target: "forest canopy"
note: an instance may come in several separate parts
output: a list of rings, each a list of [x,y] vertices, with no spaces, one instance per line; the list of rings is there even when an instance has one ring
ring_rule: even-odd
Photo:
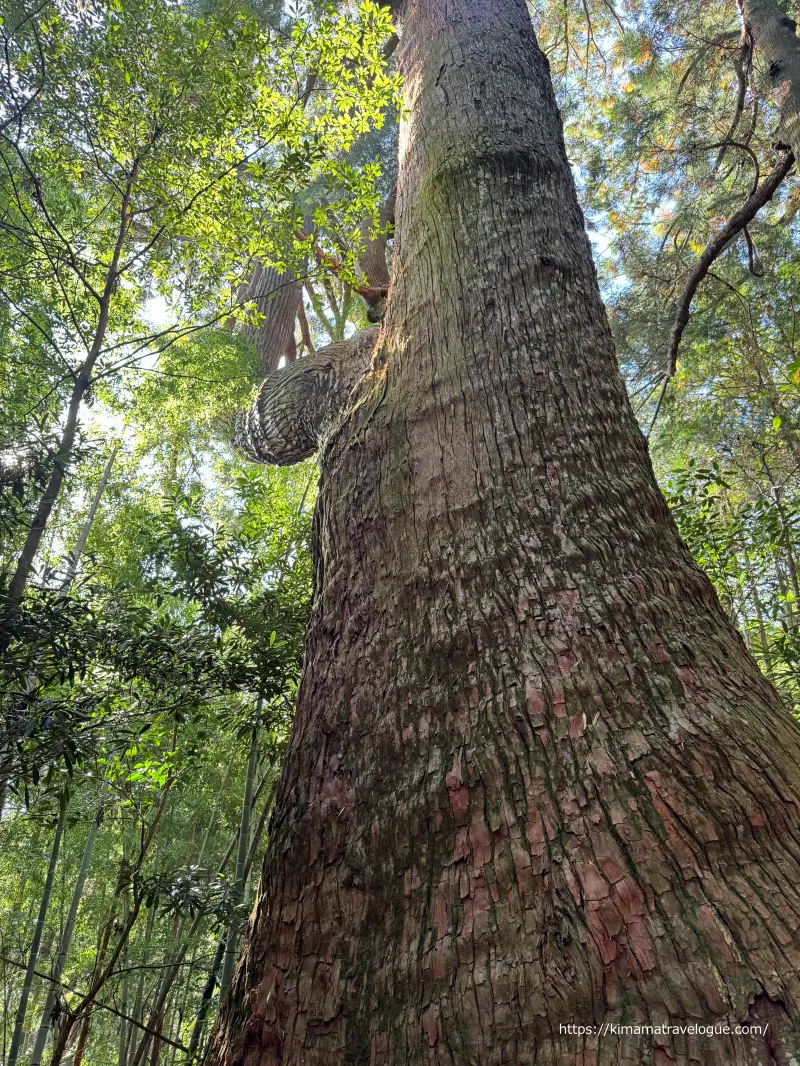
[[[374,0],[0,0],[0,970],[2,1066],[185,1065],[204,1063],[250,914],[300,683],[315,576],[313,522],[319,472],[315,456],[292,466],[257,465],[241,446],[241,418],[266,376],[315,365],[357,334],[379,326],[391,297],[399,127],[404,111],[393,11]],[[800,718],[800,320],[799,193],[792,126],[757,19],[733,0],[538,0],[527,7],[555,86],[571,166],[628,395],[676,525],[749,652],[792,714]],[[796,4],[781,3],[794,39]]]

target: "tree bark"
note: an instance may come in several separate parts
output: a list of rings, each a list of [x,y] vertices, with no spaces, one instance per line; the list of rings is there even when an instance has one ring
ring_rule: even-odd
[[[72,1061],[72,1066],[81,1066],[85,1052],[91,1026],[93,1012],[91,1008],[84,1016],[79,1035],[73,1060]]]
[[[750,33],[754,44],[768,65],[768,77],[772,98],[781,118],[782,133],[797,159],[800,148],[800,41],[796,33],[796,23],[782,9],[777,0],[737,0],[743,18],[746,31]]]
[[[380,322],[384,312],[390,278],[387,260],[388,232],[380,232],[374,237],[372,233],[374,223],[370,217],[361,222],[361,249],[359,257],[359,265],[369,286],[372,290],[372,294],[365,297],[367,308],[367,317],[370,322]],[[387,227],[394,224],[396,202],[394,189],[381,206],[378,219],[379,230],[386,231]]]
[[[293,735],[278,794],[257,904],[209,1060],[215,1066],[619,1066],[748,1066],[791,1063],[800,1043],[800,730],[760,672],[680,538],[659,490],[619,373],[568,162],[546,61],[535,43],[525,0],[408,0],[398,63],[405,80],[393,284],[378,346],[338,425],[321,442],[321,482],[316,520],[315,601]],[[687,1025],[770,1025],[766,1035],[697,1035]],[[633,1031],[638,1024],[683,1026],[684,1032]]]
[[[294,333],[298,302],[301,291],[300,283],[290,274],[280,274],[274,269],[257,264],[253,276],[243,295],[243,301],[255,301],[258,312],[264,316],[258,326],[247,326],[242,331],[242,335],[254,344],[258,351],[263,375],[267,375],[276,369],[280,360],[284,355],[290,363],[296,355],[294,344]]]

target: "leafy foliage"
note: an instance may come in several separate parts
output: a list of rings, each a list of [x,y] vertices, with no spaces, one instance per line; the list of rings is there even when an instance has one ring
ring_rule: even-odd
[[[72,1063],[199,1062],[214,1013],[226,939],[240,930],[266,838],[273,786],[289,733],[310,602],[315,463],[287,470],[259,469],[232,453],[229,422],[259,382],[259,360],[241,325],[259,328],[265,310],[241,300],[255,261],[302,278],[296,343],[305,350],[348,336],[366,323],[358,258],[364,220],[378,229],[378,203],[389,197],[396,176],[397,84],[383,53],[392,26],[378,4],[121,0],[53,0],[40,8],[9,0],[2,6],[0,104],[0,570],[11,575],[56,469],[63,473],[23,597],[0,610],[0,968],[9,1037],[60,811],[65,825],[20,1059],[27,1066],[92,823],[100,824],[56,1003],[55,1043],[71,1024]],[[727,247],[698,287],[674,378],[663,388],[670,332],[687,278],[706,245],[780,156],[777,121],[758,54],[745,51],[733,3],[651,0],[536,0],[530,10],[554,77],[623,371],[675,520],[755,658],[796,712],[800,707],[798,351],[797,183],[792,173],[748,229]],[[157,1029],[164,1041],[152,1057],[143,1026]],[[74,404],[75,436],[65,449],[64,427]]]

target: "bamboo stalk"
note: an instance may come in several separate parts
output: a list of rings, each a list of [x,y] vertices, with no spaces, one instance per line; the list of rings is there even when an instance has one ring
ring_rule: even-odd
[[[58,862],[67,806],[65,797],[62,793],[60,800],[60,810],[52,845],[49,864],[33,937],[31,944],[23,986],[18,1006],[8,1059],[7,1066],[16,1066],[21,1044],[28,1003],[35,972],[43,930],[45,925],[51,894],[55,871]]]
[[[59,983],[70,947],[78,911],[84,888],[91,864],[96,836],[102,820],[104,786],[97,809],[91,823],[69,909],[68,915],[59,946],[59,952],[53,972],[54,982]],[[41,1066],[42,1055],[50,1032],[52,1011],[56,1001],[55,991],[58,984],[53,984],[48,992],[41,1018],[31,1058],[31,1066]]]

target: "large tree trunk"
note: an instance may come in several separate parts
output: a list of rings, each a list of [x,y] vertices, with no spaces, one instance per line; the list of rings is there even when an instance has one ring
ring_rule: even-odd
[[[408,108],[401,137],[394,285],[372,366],[323,446],[316,538],[316,596],[293,738],[279,789],[258,902],[209,1061],[217,1066],[398,1066],[456,1064],[789,1066],[800,1047],[800,731],[752,660],[678,535],[661,496],[620,378],[566,155],[546,61],[536,46],[524,0],[408,0],[400,56]],[[770,1024],[766,1036],[567,1031],[604,1024]]]
[[[783,135],[794,153],[796,159],[800,159],[800,81],[800,40],[797,36],[795,21],[786,14],[778,0],[736,0],[744,21],[746,31],[751,34],[754,44],[768,65],[767,76],[773,102],[780,114]]]
[[[257,347],[262,371],[266,375],[275,369],[283,356],[291,363],[296,357],[294,330],[298,303],[301,291],[300,285],[291,274],[280,274],[275,269],[257,264],[249,284],[243,291],[241,299],[254,302],[257,310],[263,317],[258,326],[246,326],[242,334]]]

